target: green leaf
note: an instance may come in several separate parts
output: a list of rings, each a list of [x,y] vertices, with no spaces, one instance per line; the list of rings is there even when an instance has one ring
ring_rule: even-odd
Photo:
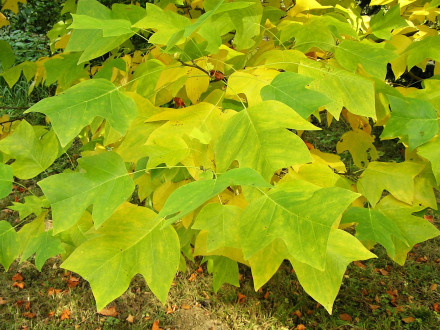
[[[9,195],[12,190],[12,184],[14,180],[13,175],[13,171],[10,165],[8,165],[0,163],[0,198],[3,198]]]
[[[427,142],[438,133],[438,121],[436,111],[432,104],[429,103],[420,99],[408,98],[403,99],[388,95],[391,109],[391,116],[386,125],[380,137],[383,138],[392,138],[399,137],[409,144],[410,151]]]
[[[416,244],[440,235],[440,231],[427,220],[412,215],[413,213],[418,212],[425,208],[424,206],[410,206],[397,200],[391,196],[387,196],[378,204],[377,209],[396,224],[405,239],[406,242],[393,238],[396,249],[396,255],[391,257],[400,265],[404,264],[408,253],[412,248]]]
[[[196,181],[187,184],[175,190],[168,198],[164,206],[159,212],[158,217],[167,218],[164,227],[173,223],[191,212],[213,197],[220,193],[229,186],[238,185],[250,186],[268,188],[273,187],[261,177],[259,173],[249,168],[237,168],[220,175],[215,179]]]
[[[404,243],[407,244],[406,240],[397,225],[389,218],[379,211],[374,209],[366,208],[352,207],[346,212],[344,214],[340,223],[347,223],[356,222],[356,237],[362,241],[371,241],[380,243],[387,251],[389,255],[394,256],[395,254],[395,248],[393,240],[393,237],[400,240]]]
[[[260,93],[263,100],[277,100],[289,106],[299,114],[302,118],[307,118],[320,107],[330,102],[330,99],[325,95],[319,92],[307,88],[309,83],[314,80],[312,78],[304,76],[291,72],[285,72],[276,76],[270,84],[262,88]]]
[[[354,114],[376,118],[375,107],[375,97],[374,82],[366,78],[331,65],[309,60],[302,60],[298,68],[298,73],[316,79],[309,84],[311,89],[316,90],[328,96],[333,102],[327,104],[326,108],[334,117],[338,118],[343,107]]]
[[[156,220],[156,214],[147,208],[125,203],[108,219],[104,226],[98,229],[99,236],[87,241],[77,248],[61,266],[79,274],[90,283],[97,305],[98,311],[125,292],[134,276],[139,273],[143,275],[149,287],[162,303],[166,302],[168,291],[179,266],[180,254],[179,238],[173,227],[159,228],[160,222]]]
[[[213,279],[213,287],[214,293],[217,293],[220,288],[223,284],[228,283],[240,288],[239,279],[239,271],[237,262],[230,259],[226,257],[220,256],[211,256],[210,259],[213,263],[212,269]]]
[[[430,60],[440,61],[440,35],[436,35],[434,36],[429,36],[425,38],[420,41],[415,41],[405,50],[404,54],[407,55],[407,64],[409,69],[426,59],[432,59]]]
[[[418,147],[417,152],[419,155],[426,159],[430,161],[431,165],[432,171],[434,174],[438,185],[440,186],[440,138],[436,136],[436,138],[429,142],[423,145]]]
[[[195,221],[192,227],[192,229],[206,230],[208,232],[207,245],[207,253],[222,247],[226,247],[239,248],[236,243],[239,241],[238,222],[242,211],[239,207],[231,205],[224,205],[216,203],[210,203],[203,207],[201,211],[199,212]]]
[[[116,209],[121,204],[130,196],[134,189],[134,184],[131,178],[129,177],[124,163],[120,156],[113,152],[106,152],[93,156],[79,159],[78,164],[87,173],[65,173],[54,175],[43,180],[38,183],[51,205],[53,217],[53,226],[55,234],[70,228],[80,219],[87,207],[93,204],[93,219],[95,228],[100,227],[111,215]]]
[[[330,233],[328,244],[325,265],[323,270],[316,269],[305,263],[300,262],[294,259],[290,259],[296,274],[301,285],[308,294],[322,305],[330,313],[332,313],[332,308],[340,287],[347,266],[353,261],[373,258],[377,257],[365,248],[357,239],[345,231],[339,230],[335,230]]]
[[[355,165],[360,168],[364,168],[367,167],[369,162],[378,159],[378,154],[376,149],[373,144],[375,137],[367,133],[360,129],[349,131],[343,134],[338,142],[336,146],[336,150],[338,154],[340,154],[345,151],[348,150],[352,156]]]
[[[5,70],[9,69],[15,62],[15,56],[11,46],[10,47],[9,43],[3,40],[0,40],[0,64],[4,71]]]
[[[371,205],[374,207],[380,199],[384,190],[388,191],[390,193],[396,198],[406,203],[411,204],[414,198],[414,178],[423,170],[424,166],[421,164],[409,162],[397,163],[371,162],[363,173],[357,184],[358,191],[366,197]]]
[[[47,259],[57,255],[65,252],[65,250],[61,243],[60,239],[53,236],[52,234],[52,230],[43,232],[33,238],[25,248],[21,257],[22,261],[27,259],[35,253],[35,263],[36,267],[40,272]]]
[[[123,93],[112,83],[103,79],[94,79],[82,82],[69,89],[64,93],[54,97],[44,99],[33,106],[25,112],[40,112],[46,114],[50,118],[53,128],[59,139],[63,147],[78,135],[83,128],[91,123],[95,117],[99,116],[105,118],[112,127],[123,136],[128,129],[130,122],[137,116],[137,108],[134,101]]]
[[[381,80],[384,80],[387,72],[387,64],[391,62],[391,61],[398,56],[391,50],[384,48],[384,44],[378,44],[365,39],[360,42],[359,41],[345,40],[340,43],[336,48],[335,53],[335,57],[341,66],[352,72],[357,72],[359,63],[367,73]]]
[[[58,56],[53,57],[48,60],[43,64],[46,71],[46,79],[45,83],[47,87],[48,86],[58,81],[59,87],[60,89],[64,90],[70,87],[73,83],[77,82],[82,78],[88,78],[88,74],[84,69],[84,65],[77,65],[80,55],[79,53],[74,53],[72,54],[60,54],[58,58]]]
[[[73,23],[69,27],[69,29],[84,30],[102,30],[102,37],[116,37],[134,32],[131,28],[131,21],[124,19],[105,19],[95,18],[90,16],[84,15],[71,14],[73,19]]]
[[[389,40],[392,36],[391,32],[395,29],[402,27],[408,26],[407,22],[400,14],[400,5],[394,5],[389,10],[384,13],[384,8],[378,13],[371,17],[370,23],[370,27],[373,34],[377,37],[383,39]]]
[[[13,206],[9,206],[8,208],[19,212],[19,216],[22,221],[24,219],[32,213],[38,216],[43,212],[43,208],[48,208],[50,205],[46,198],[44,196],[40,197],[33,195],[24,197],[25,202],[23,203],[13,202]]]
[[[270,244],[277,238],[282,240],[286,244],[287,252],[297,260],[322,270],[324,268],[328,239],[331,229],[338,221],[339,216],[359,195],[348,190],[336,187],[322,188],[300,180],[296,180],[279,185],[268,193],[257,199],[253,200],[243,212],[240,220],[242,244],[245,259],[248,259],[260,250]],[[331,200],[327,196],[332,196]]]
[[[0,150],[5,153],[16,161],[10,165],[15,176],[21,179],[29,179],[34,177],[48,168],[55,160],[58,156],[59,150],[59,143],[53,131],[47,132],[44,128],[31,126],[27,121],[23,120],[11,135],[0,141]]]
[[[13,227],[6,221],[2,220],[4,221],[0,221],[0,264],[4,267],[5,271],[8,271],[10,266],[14,260],[18,257],[20,246],[17,233]]]
[[[261,173],[264,178],[268,180],[276,170],[297,164],[303,164],[311,161],[311,156],[304,142],[297,135],[285,130],[291,128],[299,130],[314,130],[318,129],[299,115],[289,107],[283,103],[271,100],[262,102],[257,105],[241,111],[227,121],[215,146],[217,170],[225,171],[234,160],[238,161],[241,167],[250,167]]]
[[[20,77],[22,73],[23,73],[27,81],[29,82],[31,78],[33,78],[36,73],[37,69],[37,66],[35,62],[25,61],[21,63],[8,69],[0,74],[5,80],[11,89],[13,87]]]

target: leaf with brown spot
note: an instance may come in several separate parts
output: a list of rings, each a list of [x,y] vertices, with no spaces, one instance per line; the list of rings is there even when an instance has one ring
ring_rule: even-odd
[[[182,304],[181,307],[182,309],[187,310],[191,309],[191,306],[184,304]]]
[[[61,313],[60,318],[61,320],[70,319],[71,312],[67,309],[66,309]]]
[[[352,321],[353,317],[346,313],[342,313],[344,314],[340,314],[339,317],[341,320],[349,322]]]
[[[238,293],[237,296],[238,300],[237,298],[237,303],[243,303],[245,302],[247,297],[243,294],[242,293]]]
[[[434,223],[434,219],[432,215],[429,215],[425,214],[424,217],[424,219],[428,221],[432,224]]]
[[[25,287],[25,283],[23,282],[14,282],[12,286],[12,287],[16,287],[20,289],[23,289]]]
[[[13,280],[11,281],[18,282],[23,281],[24,279],[20,273],[15,273],[17,274],[13,275],[11,279]]]
[[[402,318],[402,321],[407,324],[410,323],[414,322],[415,320],[415,318],[413,317],[405,317],[407,318]]]
[[[133,323],[134,321],[134,315],[133,317],[130,313],[126,319],[127,322],[129,323]]]
[[[110,308],[105,308],[99,311],[98,314],[105,316],[109,316],[114,317],[118,315],[118,312],[117,312],[115,307],[108,307]]]
[[[29,312],[26,312],[22,313],[22,316],[30,319],[34,318],[36,315],[35,313]]]

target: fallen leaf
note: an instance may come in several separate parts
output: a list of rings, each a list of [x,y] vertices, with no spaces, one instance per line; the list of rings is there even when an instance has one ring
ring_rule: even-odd
[[[440,263],[440,258],[437,258],[439,259],[435,259],[437,260],[434,262],[439,263]]]
[[[292,313],[295,315],[300,319],[302,315],[301,311],[297,310],[296,311]]]
[[[341,320],[346,321],[352,321],[352,317],[348,314],[346,313],[342,313],[344,314],[340,314],[339,317]]]
[[[12,276],[12,281],[19,282],[24,280],[24,279],[20,273],[16,273],[16,274]]]
[[[433,308],[434,311],[438,313],[440,313],[440,307],[439,303],[434,303]]]
[[[424,257],[420,257],[416,259],[417,262],[426,263],[428,260],[427,256],[422,256]]]
[[[31,312],[25,312],[21,314],[23,315],[21,316],[23,316],[30,319],[34,318],[34,317],[37,315]]]
[[[48,317],[52,317],[56,314],[55,313],[54,311],[50,311],[48,314]]]
[[[404,306],[396,306],[396,310],[399,312],[404,312],[405,310]]]
[[[6,299],[5,301],[1,296],[0,299],[0,305],[3,305],[7,303]]]
[[[181,306],[182,309],[187,310],[191,309],[191,307],[189,305],[183,304]]]
[[[415,318],[413,317],[405,317],[407,318],[402,318],[402,320],[403,322],[409,324],[407,323],[411,323],[415,321]]]
[[[202,291],[203,294],[206,300],[210,300],[210,296],[204,291]]]
[[[134,318],[130,313],[126,319],[127,322],[129,323],[133,323],[134,322]]]
[[[436,291],[436,290],[438,286],[436,283],[432,283],[434,284],[431,284],[430,289],[432,291]]]
[[[306,312],[308,316],[309,315],[313,314],[313,310],[308,309]]]
[[[20,289],[23,289],[25,287],[25,283],[23,282],[14,282],[12,286],[12,287],[16,287]]]
[[[28,301],[25,306],[25,309],[29,311],[30,311],[30,305],[31,307],[30,301]]]
[[[65,309],[61,314],[60,318],[61,320],[70,319],[71,312],[67,309]]]
[[[268,292],[267,290],[264,296],[265,299],[268,299],[270,294],[269,290]]]
[[[161,328],[159,326],[159,320],[156,320],[155,322],[154,320],[151,330],[160,330]]]
[[[384,276],[388,276],[389,274],[389,272],[381,268],[378,269],[380,273]]]
[[[173,100],[175,104],[175,107],[178,108],[184,107],[186,106],[184,100],[178,97],[175,97]]]
[[[297,325],[296,329],[299,330],[304,330],[307,328],[302,324],[298,324],[300,325]]]
[[[368,295],[368,291],[366,289],[362,289],[362,293],[364,296]]]
[[[189,280],[191,282],[195,281],[197,278],[197,274],[194,273],[190,275]]]
[[[48,295],[56,295],[62,292],[62,289],[58,289],[50,288],[48,290]]]
[[[98,314],[106,316],[109,316],[114,317],[118,315],[118,312],[117,312],[115,307],[111,307],[109,308],[105,308],[99,311]]]
[[[71,277],[67,280],[67,283],[68,287],[73,288],[75,288],[79,283],[79,279],[73,276],[69,276]]]
[[[15,304],[19,307],[20,307],[27,301],[23,300],[17,300]]]
[[[196,270],[198,274],[202,274],[203,273],[203,269],[200,265],[197,270]]]
[[[166,310],[166,314],[171,314],[175,312],[178,308],[176,305],[172,305],[171,307],[168,306]]]
[[[379,305],[375,305],[369,304],[370,309],[374,311],[375,310],[380,308],[380,306]]]
[[[354,265],[360,268],[365,269],[366,267],[367,266],[360,261],[354,261]]]
[[[239,303],[243,303],[245,302],[247,297],[243,294],[239,293],[237,295],[238,300],[236,301]]]

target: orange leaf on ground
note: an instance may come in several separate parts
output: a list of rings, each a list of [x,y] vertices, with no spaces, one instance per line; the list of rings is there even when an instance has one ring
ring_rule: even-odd
[[[396,310],[399,312],[404,312],[405,310],[404,306],[396,306]]]
[[[3,305],[7,303],[6,299],[5,301],[1,296],[0,299],[0,305]]]
[[[360,261],[354,261],[354,265],[360,268],[365,269],[366,267],[367,266]]]
[[[49,288],[48,291],[48,295],[56,295],[62,292],[62,290],[60,289]]]
[[[420,257],[416,259],[416,261],[422,263],[426,263],[428,260],[427,256],[422,256],[424,257]]]
[[[60,318],[61,320],[70,319],[71,312],[67,309],[65,309],[61,314]]]
[[[378,271],[376,272],[380,272],[383,276],[385,276],[389,275],[389,272],[381,268],[380,268],[376,270]]]
[[[23,289],[25,287],[25,283],[23,282],[14,282],[12,286],[12,287],[16,287],[20,289]]]
[[[340,314],[339,317],[341,320],[346,321],[352,321],[352,317],[348,314],[346,313],[342,313],[344,314]]]
[[[439,303],[434,303],[433,308],[434,311],[438,313],[440,313],[440,307]]]
[[[434,284],[431,284],[430,289],[432,291],[436,291],[436,290],[438,286],[436,283],[432,283]]]
[[[200,265],[199,268],[196,270],[198,274],[202,274],[203,273],[203,269]]]
[[[30,302],[28,301],[25,306],[25,309],[29,311],[30,310],[30,306],[31,306]]]
[[[54,311],[50,311],[48,314],[48,317],[52,317],[56,314],[55,313]]]
[[[370,304],[369,306],[372,311],[373,309],[373,311],[380,308],[380,306],[378,305],[374,305]]]
[[[237,298],[237,303],[243,303],[245,302],[247,297],[243,294],[239,293],[237,295],[238,300]]]
[[[161,328],[159,326],[159,320],[158,320],[154,321],[154,322],[152,326],[152,329],[150,330],[160,330]]]
[[[25,316],[24,317],[32,319],[33,318],[37,315],[31,312],[25,312],[21,314],[23,315],[21,316]]]
[[[23,300],[17,300],[15,304],[19,307],[21,307],[21,305],[22,305],[27,301]]]
[[[172,305],[171,307],[168,306],[166,310],[166,314],[170,314],[174,313],[177,309],[177,306],[176,305]]]
[[[126,319],[127,322],[129,323],[133,323],[134,322],[134,318],[130,313]]]
[[[24,279],[20,273],[16,273],[16,274],[12,276],[12,281],[17,281],[15,282],[23,281],[23,279]]]
[[[264,296],[265,299],[268,299],[270,294],[269,290],[268,292],[267,290]]]
[[[297,310],[294,312],[292,313],[297,316],[299,318],[301,318],[302,315],[301,311]]]
[[[411,323],[415,321],[415,318],[413,317],[405,317],[407,318],[402,318],[402,320],[403,322],[409,324],[407,323]]]
[[[111,307],[109,308],[105,308],[99,311],[98,313],[101,315],[105,316],[109,316],[114,317],[118,315],[118,312],[117,312],[115,307]]]
[[[197,279],[197,275],[198,274],[194,273],[190,275],[189,280],[191,282],[195,281]]]
[[[191,307],[189,305],[183,304],[181,306],[182,309],[187,310],[191,309]]]
[[[296,329],[299,330],[305,330],[306,329],[305,325],[301,324],[297,325]]]
[[[67,280],[67,283],[68,287],[73,288],[75,288],[79,283],[79,279],[73,276],[69,276],[71,277]]]

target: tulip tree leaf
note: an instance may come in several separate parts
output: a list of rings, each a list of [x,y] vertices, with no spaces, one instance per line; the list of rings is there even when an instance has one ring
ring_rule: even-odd
[[[263,100],[277,100],[289,106],[298,113],[301,117],[306,118],[314,112],[321,106],[326,104],[331,101],[328,97],[321,93],[307,88],[309,83],[314,79],[291,72],[285,72],[276,76],[270,84],[261,89],[261,95]]]
[[[221,286],[226,283],[233,285],[240,288],[239,279],[239,271],[237,262],[226,257],[220,256],[211,256],[208,262],[212,262],[213,286],[214,293],[217,293]]]
[[[389,40],[392,36],[391,31],[397,28],[403,27],[408,25],[405,19],[400,16],[400,5],[396,5],[392,7],[385,13],[383,9],[378,13],[371,17],[370,24],[371,30],[374,35],[379,38]]]
[[[9,195],[12,190],[13,174],[13,170],[12,170],[11,166],[4,164],[0,163],[0,198],[3,198]]]
[[[103,79],[93,79],[84,81],[70,88],[60,95],[50,98],[44,99],[30,108],[27,112],[40,112],[45,114],[50,118],[53,128],[64,148],[83,128],[91,123],[95,117],[99,116],[106,119],[113,129],[122,135],[127,131],[130,123],[137,115],[137,108],[135,102],[119,90],[114,84],[107,80]]]
[[[280,239],[286,244],[287,252],[296,259],[319,269],[324,268],[328,239],[332,226],[337,222],[338,218],[351,202],[359,195],[348,190],[336,187],[323,188],[310,184],[299,184],[296,180],[279,185],[268,193],[250,203],[248,207],[243,211],[240,221],[243,253],[246,259],[251,257],[262,248],[270,244],[276,239]],[[326,198],[331,195],[331,199]]]
[[[417,152],[419,155],[429,160],[431,164],[432,170],[435,176],[438,185],[440,186],[440,138],[436,137],[435,139],[419,147],[418,146]]]
[[[90,283],[96,302],[98,311],[124,293],[129,286],[131,279],[138,273],[144,277],[149,287],[162,303],[166,302],[168,291],[179,266],[180,256],[180,247],[178,235],[172,226],[160,229],[160,222],[156,220],[156,214],[147,208],[125,203],[112,215],[102,227],[97,230],[98,236],[83,243],[63,262],[62,267],[78,273]]]
[[[53,131],[48,132],[44,129],[40,127],[34,127],[24,120],[23,120],[12,134],[0,141],[0,150],[15,160],[11,165],[14,175],[21,179],[28,179],[34,177],[48,168],[55,160],[58,156],[59,148],[59,143]]]
[[[227,121],[215,148],[217,167],[218,171],[225,171],[234,160],[238,161],[241,167],[250,167],[261,173],[266,180],[271,177],[276,170],[296,164],[303,164],[311,161],[311,156],[304,142],[296,135],[286,130],[288,128],[311,130],[316,130],[317,128],[305,120],[288,106],[280,102],[271,100],[262,102],[258,105],[242,110]]]
[[[339,154],[347,150],[349,151],[353,158],[354,164],[360,168],[366,167],[370,161],[378,159],[378,154],[376,149],[373,143],[375,138],[369,134],[359,129],[355,130],[349,131],[343,134],[336,146],[336,150]]]
[[[19,212],[19,216],[21,220],[25,219],[28,216],[33,213],[37,216],[43,212],[43,208],[49,208],[50,204],[44,196],[40,197],[34,195],[24,197],[24,203],[13,202],[13,206],[8,207],[9,209],[14,210]]]
[[[358,190],[361,193],[365,196],[373,207],[375,206],[380,199],[384,190],[386,190],[396,198],[406,203],[411,204],[414,198],[414,178],[423,170],[424,166],[421,164],[408,162],[398,163],[371,162],[368,167],[363,173],[357,184]]]
[[[411,150],[427,142],[438,133],[438,124],[437,113],[433,105],[420,99],[410,98],[403,99],[391,96],[388,96],[391,109],[391,116],[386,125],[381,135],[381,138],[389,138],[402,137],[404,142],[407,142]]]
[[[87,173],[64,173],[51,176],[43,180],[38,183],[50,203],[52,208],[54,233],[57,233],[66,230],[75,224],[81,217],[87,207],[93,204],[93,220],[96,229],[115,211],[115,209],[130,196],[134,189],[134,182],[128,175],[126,168],[123,161],[119,155],[113,152],[106,152],[94,156],[78,159],[79,166]],[[63,189],[59,189],[62,185]]]
[[[411,44],[403,53],[407,55],[407,64],[409,69],[426,59],[432,59],[430,60],[440,61],[440,35],[436,35],[434,36],[429,36],[425,38],[420,41],[417,41]]]
[[[0,223],[0,263],[4,268],[7,272],[12,263],[17,257],[19,253],[20,247],[18,235],[14,228],[6,221],[2,220]]]

